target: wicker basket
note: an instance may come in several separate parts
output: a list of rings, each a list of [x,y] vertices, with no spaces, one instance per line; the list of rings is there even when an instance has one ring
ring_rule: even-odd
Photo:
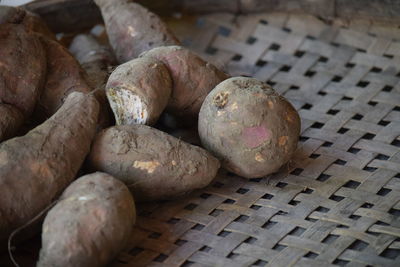
[[[279,173],[260,179],[244,179],[222,170],[211,186],[174,201],[141,205],[130,248],[119,255],[111,266],[329,266],[400,266],[400,40],[400,27],[396,24],[361,18],[330,17],[330,23],[311,15],[273,12],[267,13],[236,15],[232,13],[216,13],[179,19],[169,19],[168,22],[186,46],[217,64],[225,67],[230,74],[252,76],[267,82],[292,102],[299,112],[302,119],[301,141],[294,157]]]

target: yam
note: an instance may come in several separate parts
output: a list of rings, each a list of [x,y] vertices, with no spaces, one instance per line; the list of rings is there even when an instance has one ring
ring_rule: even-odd
[[[109,69],[114,65],[115,61],[114,57],[109,49],[103,45],[100,45],[95,38],[87,34],[79,34],[73,39],[69,48],[70,51],[78,61],[86,73],[86,80],[90,87],[95,89],[97,98],[101,106],[100,119],[99,123],[103,129],[111,125],[112,118],[112,112],[105,93],[105,87],[109,74]]]
[[[120,64],[124,63],[139,56],[143,52],[159,46],[173,45],[180,44],[176,38],[167,28],[165,24],[161,21],[159,17],[147,9],[136,3],[126,0],[117,0],[113,1],[103,0],[95,0],[101,11],[109,38],[110,43],[114,50],[117,59]]]
[[[0,6],[0,24],[9,23],[17,24],[21,23],[26,14],[25,10],[21,8],[9,6]]]
[[[41,43],[37,37],[29,32],[21,25],[15,24],[5,23],[0,25],[0,103],[2,111],[0,121],[0,141],[15,134],[26,119],[29,118],[39,98],[43,86],[46,69],[46,55]]]
[[[56,40],[56,38],[55,34],[51,31],[43,20],[36,14],[32,13],[28,11],[24,11],[26,12],[26,14],[22,22],[22,25],[29,31],[33,32],[51,40]]]
[[[172,86],[172,81],[168,70],[164,64],[156,59],[148,58],[139,58],[127,62],[117,67],[110,76],[106,86],[106,94],[112,109],[114,113],[117,125],[144,124],[151,125],[155,123],[167,104],[171,94]]]
[[[66,267],[77,267],[104,266],[112,260],[120,250],[126,246],[130,238],[136,216],[134,200],[127,187],[120,181],[105,173],[95,173],[81,177],[68,186],[56,204],[48,213],[44,221],[42,229],[42,246],[37,267],[61,266]]]
[[[45,22],[37,15],[22,8],[17,7],[5,6],[0,6],[0,24],[7,23],[17,24],[21,24],[28,32],[40,34],[47,37],[47,38],[55,40],[55,36],[47,26]]]
[[[208,185],[216,175],[220,165],[219,161],[202,148],[188,144],[163,132],[145,125],[136,124],[111,127],[100,132],[95,138],[89,158],[90,165],[96,170],[106,172],[123,181],[131,190],[137,201],[146,201],[164,199],[168,199]]]
[[[115,61],[114,57],[110,50],[105,46],[100,44],[92,35],[86,34],[80,34],[75,36],[70,45],[69,50],[83,67],[87,64],[91,64],[96,63],[102,69],[107,70],[108,67],[114,65]]]
[[[219,83],[228,78],[228,75],[218,69],[213,65],[205,61],[188,49],[178,46],[169,46],[167,47],[158,47],[142,54],[141,57],[148,57],[155,58],[163,62],[167,67],[170,73],[173,83],[172,95],[166,110],[178,116],[188,118],[197,118],[201,105],[209,92]]]
[[[11,105],[4,104],[0,104],[0,142],[14,136],[18,130],[22,125],[24,121],[24,117],[23,115],[18,109]]]
[[[46,54],[39,40],[33,35],[27,32],[23,26],[16,24],[0,24],[0,103],[10,104],[18,108],[25,116],[29,116],[32,112],[39,97],[42,87],[46,69]]]
[[[47,52],[47,74],[43,92],[38,103],[38,108],[39,116],[49,117],[57,111],[64,102],[66,98],[70,93],[75,92],[89,93],[92,89],[88,85],[85,79],[85,73],[76,60],[69,52],[67,49],[57,42],[46,38],[40,38]]]
[[[223,167],[241,176],[248,178],[261,177],[275,172],[290,159],[296,149],[300,131],[300,118],[293,106],[282,96],[277,93],[268,85],[253,78],[235,77],[220,83],[206,98],[200,110],[198,128],[201,141],[204,147],[220,159]]]
[[[91,142],[95,133],[99,106],[94,96],[80,93],[72,93],[68,97],[62,107],[48,120],[34,129],[24,136],[13,138],[0,144],[0,246],[4,245],[12,231],[29,221],[49,205],[68,185],[75,177],[89,151]]]

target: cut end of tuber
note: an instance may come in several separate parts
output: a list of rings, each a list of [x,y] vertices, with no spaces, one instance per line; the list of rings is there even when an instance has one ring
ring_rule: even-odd
[[[148,124],[148,113],[147,104],[143,101],[141,97],[136,94],[132,91],[123,89],[119,89],[109,88],[107,91],[107,97],[116,119],[116,125]]]

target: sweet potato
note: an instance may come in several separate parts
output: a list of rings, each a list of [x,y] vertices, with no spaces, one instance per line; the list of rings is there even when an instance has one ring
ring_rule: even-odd
[[[104,90],[107,80],[109,76],[109,70],[115,63],[114,57],[111,52],[106,46],[100,45],[94,37],[88,34],[78,34],[72,41],[70,45],[69,50],[71,53],[80,64],[87,74],[86,79],[88,83],[91,87],[95,89]],[[104,96],[105,98],[105,91]]]
[[[202,148],[185,143],[176,138],[149,126],[137,124],[112,127],[104,130],[97,135],[93,144],[89,159],[91,166],[96,170],[106,172],[123,181],[131,190],[137,201],[146,201],[170,198],[208,185],[216,175],[220,165],[219,161]]]
[[[197,118],[201,105],[208,93],[218,84],[222,81],[228,78],[228,75],[218,69],[213,65],[203,60],[188,49],[178,46],[170,46],[155,48],[142,54],[141,57],[148,57],[155,58],[163,62],[167,67],[170,72],[173,82],[172,96],[167,107],[167,110],[176,115],[189,118]]]
[[[117,255],[120,250],[124,248],[131,235],[136,216],[134,200],[127,187],[120,181],[105,173],[94,173],[80,178],[67,187],[55,206],[49,211],[44,221],[42,229],[42,247],[40,253],[40,258],[37,264],[38,267],[59,266],[70,267],[104,266]]]
[[[26,29],[30,31],[43,36],[51,40],[56,40],[56,38],[55,34],[51,31],[43,20],[36,14],[32,13],[28,11],[24,11],[26,12],[26,14],[22,22],[22,23]]]
[[[45,22],[37,15],[26,10],[18,7],[4,6],[0,6],[0,24],[5,23],[19,24],[23,25],[28,32],[32,32],[46,36],[47,38],[55,40],[55,36],[47,26]]]
[[[14,111],[1,118],[0,128],[0,132],[7,132],[9,136],[16,132],[23,121],[30,117],[39,97],[43,85],[46,68],[46,55],[41,43],[36,36],[28,32],[21,24],[2,23],[0,27],[0,105],[10,105]],[[15,114],[21,113],[24,117]]]
[[[38,111],[44,116],[48,117],[54,114],[61,106],[68,95],[73,92],[79,92],[88,93],[93,89],[87,85],[85,78],[85,73],[76,60],[68,51],[67,49],[57,42],[46,38],[40,38],[47,52],[47,72],[46,81],[43,92],[38,103]]]
[[[4,244],[11,232],[15,229],[26,223],[49,205],[75,177],[89,151],[91,142],[95,133],[99,106],[94,96],[80,93],[72,93],[66,100],[64,104],[56,114],[24,136],[11,139],[0,144],[0,246]]]
[[[156,15],[140,5],[127,0],[116,0],[112,1],[106,0],[95,0],[96,4],[100,7],[111,45],[120,64],[135,58],[141,53],[155,47],[179,44],[179,42],[157,15]]]
[[[69,49],[70,51],[82,66],[86,70],[90,70],[90,68],[86,69],[85,66],[88,65],[96,64],[96,68],[97,67],[102,70],[108,70],[109,67],[115,64],[115,59],[109,48],[105,46],[100,44],[92,35],[86,34],[80,34],[75,36],[70,45]]]
[[[4,103],[16,106],[26,116],[30,115],[33,110],[40,93],[40,89],[43,84],[44,75],[46,70],[46,54],[39,40],[33,35],[27,32],[23,26],[15,24],[1,24],[0,27],[0,81],[0,103]]]
[[[117,67],[110,76],[106,86],[106,93],[118,125],[133,124],[146,124],[151,125],[155,123],[167,104],[172,91],[172,81],[168,70],[164,64],[156,59],[150,58],[139,58],[127,62]]]
[[[300,131],[300,119],[298,113],[286,99],[277,93],[268,85],[255,79],[242,77],[235,77],[220,83],[206,98],[200,110],[198,127],[201,140],[204,147],[220,159],[225,168],[239,175],[248,178],[262,177],[276,171],[289,160],[296,148]]]
[[[23,115],[18,109],[11,105],[4,104],[0,104],[0,142],[14,136],[19,128],[21,127],[24,121],[24,117]]]
[[[0,24],[6,23],[10,23],[17,24],[21,23],[23,19],[26,14],[25,10],[24,10],[20,8],[9,6],[0,6]]]
[[[90,35],[86,34],[79,34],[73,39],[69,49],[70,51],[78,61],[86,72],[86,80],[90,87],[95,89],[97,98],[101,106],[100,119],[99,124],[104,128],[110,126],[112,119],[112,112],[105,93],[105,87],[109,74],[109,70],[115,63],[114,57],[109,49],[105,46],[98,43],[97,40]]]

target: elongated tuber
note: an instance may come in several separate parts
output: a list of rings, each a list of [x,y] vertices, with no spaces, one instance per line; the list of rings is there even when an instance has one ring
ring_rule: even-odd
[[[110,42],[119,63],[124,63],[139,56],[139,54],[155,47],[179,44],[179,42],[171,32],[167,28],[165,24],[161,21],[159,17],[145,8],[138,4],[127,0],[116,0],[112,1],[104,0],[95,0],[96,4],[100,7]]]
[[[99,125],[103,128],[110,126],[112,121],[112,112],[105,93],[105,88],[109,74],[109,69],[115,64],[115,60],[109,48],[99,44],[95,38],[87,34],[78,34],[73,40],[69,49],[70,51],[78,61],[82,67],[86,72],[85,78],[90,87],[96,90],[96,95],[101,107],[100,112]]]
[[[7,105],[7,107],[3,106],[3,110],[7,109],[7,113],[1,113],[0,133],[8,133],[0,137],[0,141],[7,137],[13,136],[26,119],[30,117],[40,95],[44,80],[46,69],[46,55],[41,43],[35,35],[27,32],[24,26],[18,24],[2,23],[0,27],[0,105]]]
[[[218,69],[213,65],[205,61],[188,49],[178,46],[169,46],[156,48],[142,54],[141,57],[148,57],[157,59],[161,61],[167,66],[173,81],[172,95],[167,107],[167,110],[176,115],[187,118],[197,118],[201,105],[209,92],[218,84],[222,81],[228,78],[228,75]]]
[[[204,149],[189,144],[158,130],[145,125],[136,124],[111,127],[99,133],[95,138],[89,158],[89,162],[95,170],[106,172],[126,183],[133,193],[137,201],[147,201],[172,198],[195,189],[207,186],[214,178],[220,165],[219,161]]]
[[[104,89],[106,83],[109,75],[109,68],[115,64],[115,60],[110,50],[104,45],[100,45],[94,37],[88,34],[78,34],[72,41],[69,49],[73,56],[76,58],[88,75],[88,81],[91,86],[96,89],[100,88]]]
[[[40,38],[47,52],[47,74],[44,89],[38,104],[38,109],[44,116],[49,117],[57,111],[63,103],[68,95],[73,92],[80,92],[87,93],[93,90],[88,85],[85,79],[84,72],[75,58],[71,55],[67,49],[57,42],[46,38]]]
[[[127,187],[120,181],[105,173],[95,173],[81,177],[68,186],[56,204],[48,213],[44,221],[42,229],[42,247],[40,253],[40,258],[37,264],[38,267],[58,266],[69,267],[77,267],[104,266],[109,263],[126,244],[130,237],[136,217],[134,200]]]
[[[15,107],[11,105],[4,104],[0,104],[0,142],[14,136],[17,130],[20,128],[24,121],[24,117],[22,113]]]
[[[0,246],[4,245],[12,231],[26,223],[49,205],[68,185],[75,177],[89,151],[91,142],[96,130],[99,106],[94,96],[80,93],[71,93],[63,105],[56,114],[24,136],[11,139],[0,144]]]
[[[5,6],[0,6],[0,24],[6,23],[17,24],[23,25],[23,26],[27,31],[32,33],[36,33],[40,35],[46,36],[47,38],[55,40],[55,36],[47,26],[45,22],[37,15],[24,9],[19,7]]]

